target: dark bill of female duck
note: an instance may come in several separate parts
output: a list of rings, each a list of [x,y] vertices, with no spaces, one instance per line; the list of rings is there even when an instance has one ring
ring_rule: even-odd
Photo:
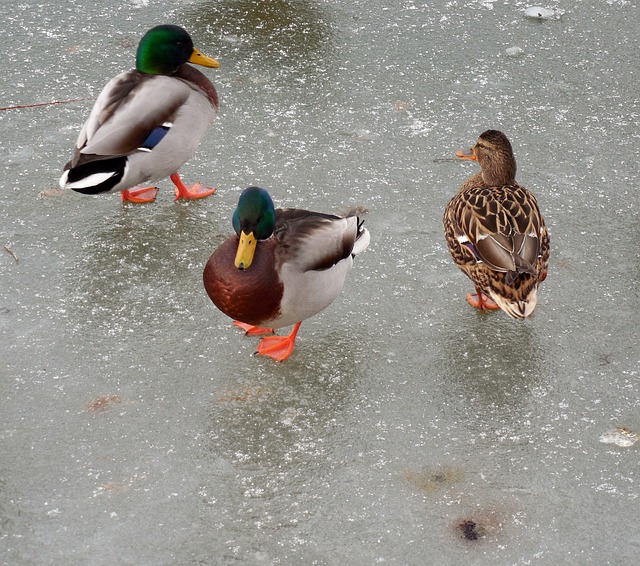
[[[206,197],[216,191],[199,185],[185,186],[177,170],[191,158],[215,117],[218,109],[218,97],[215,88],[206,76],[187,63],[191,63],[210,68],[219,68],[219,62],[203,54],[194,47],[192,39],[182,27],[171,25],[160,25],[149,30],[140,41],[136,55],[136,68],[120,74],[109,81],[102,91],[79,135],[72,158],[65,166],[59,185],[84,194],[95,194],[120,191],[123,199],[135,202],[152,202],[158,189],[145,183],[170,177],[176,188],[176,198],[192,199]]]
[[[363,252],[369,244],[370,235],[354,212],[343,217],[299,209],[275,209],[271,197],[265,189],[250,187],[242,192],[232,219],[235,235],[227,239],[210,257],[203,274],[204,287],[213,303],[250,335],[273,333],[274,329],[295,325],[289,336],[267,336],[260,341],[257,352],[281,362],[293,353],[296,337],[302,321],[320,312],[330,305],[341,292],[355,256]]]

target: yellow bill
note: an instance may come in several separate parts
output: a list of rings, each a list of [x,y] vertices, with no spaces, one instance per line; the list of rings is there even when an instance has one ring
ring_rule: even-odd
[[[240,238],[234,264],[236,268],[241,270],[248,269],[252,262],[254,257],[257,243],[257,240],[252,231],[248,235],[243,231],[241,231]]]
[[[206,67],[211,68],[219,68],[220,64],[218,61],[203,54],[198,50],[195,47],[189,59],[189,62]]]

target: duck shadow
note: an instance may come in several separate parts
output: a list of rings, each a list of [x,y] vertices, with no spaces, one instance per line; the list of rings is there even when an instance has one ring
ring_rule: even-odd
[[[472,406],[476,414],[501,415],[526,405],[533,389],[547,378],[544,353],[540,345],[536,330],[529,321],[514,321],[501,312],[486,313],[474,312],[464,314],[464,319],[455,324],[444,334],[440,365],[442,369],[442,380],[450,396],[464,398],[466,406]]]
[[[271,469],[282,469],[283,464],[306,465],[325,452],[323,447],[334,430],[341,430],[341,415],[349,405],[359,381],[365,371],[362,359],[367,355],[364,350],[358,352],[359,345],[351,343],[346,335],[349,330],[339,329],[317,337],[308,334],[299,341],[291,358],[281,363],[259,356],[235,358],[228,361],[230,371],[223,369],[214,386],[210,426],[207,432],[209,451],[235,462],[244,461],[236,455],[243,453],[254,466]]]
[[[220,228],[207,219],[201,207],[177,205],[143,210],[138,206],[126,207],[94,230],[81,236],[75,261],[65,277],[66,281],[70,320],[77,332],[96,332],[101,336],[150,327],[156,323],[171,324],[172,319],[183,318],[199,305],[198,294],[204,292],[202,285],[202,269],[211,251],[226,235],[217,232]]]

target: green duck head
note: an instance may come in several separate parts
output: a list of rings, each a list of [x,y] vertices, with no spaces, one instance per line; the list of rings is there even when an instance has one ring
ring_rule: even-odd
[[[188,33],[181,27],[167,24],[157,26],[149,30],[142,38],[138,46],[136,57],[136,69],[142,73],[156,75],[172,75],[183,64],[189,62],[211,68],[220,68],[219,62],[204,55],[194,47],[192,40]]]
[[[273,233],[275,226],[275,211],[273,202],[268,192],[264,189],[257,187],[248,187],[241,193],[238,204],[232,218],[233,227],[240,239],[235,260],[236,268],[242,270],[248,269],[253,260],[258,240],[268,239]]]

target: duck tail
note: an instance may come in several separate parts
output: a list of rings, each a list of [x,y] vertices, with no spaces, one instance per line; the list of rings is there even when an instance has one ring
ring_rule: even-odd
[[[355,256],[363,252],[368,246],[370,242],[370,235],[367,229],[363,225],[365,220],[361,220],[358,216],[357,223],[357,233],[356,238],[351,254]]]
[[[90,161],[74,166],[70,163],[65,166],[65,170],[59,181],[60,187],[64,189],[70,189],[85,194],[98,194],[111,191],[122,179],[124,175],[127,162],[126,157],[117,157],[115,158]]]
[[[497,305],[510,316],[517,319],[524,319],[530,316],[533,312],[537,303],[537,286],[535,284],[524,300],[512,300],[499,295],[492,290],[490,291],[490,295]]]

